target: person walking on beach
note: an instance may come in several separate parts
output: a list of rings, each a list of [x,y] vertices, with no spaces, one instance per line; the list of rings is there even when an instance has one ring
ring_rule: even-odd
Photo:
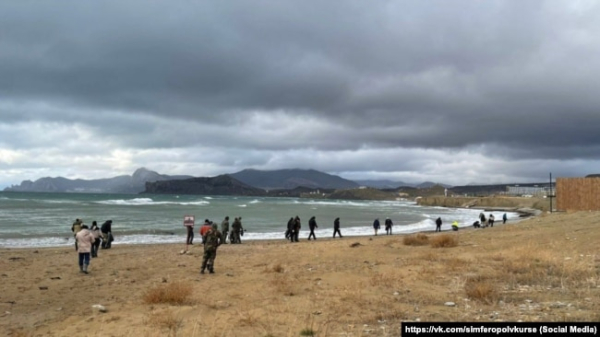
[[[299,234],[301,227],[301,221],[298,215],[294,219],[293,229],[292,238],[292,242],[298,242],[299,240]]]
[[[294,217],[291,217],[288,222],[287,225],[287,229],[285,233],[285,238],[290,240],[290,242],[293,242],[292,237],[293,239],[292,232],[293,234],[294,221]]]
[[[188,245],[193,245],[194,233],[193,234],[194,224],[194,217],[190,216],[186,216],[185,218],[184,216],[184,225],[186,228],[187,233],[186,240],[186,251]]]
[[[110,249],[113,241],[114,241],[114,238],[112,232],[112,220],[107,220],[102,224],[101,229],[102,236],[103,238],[101,247],[104,249]]]
[[[436,224],[436,228],[435,232],[441,232],[442,221],[441,217],[438,217],[435,222]]]
[[[100,237],[101,237],[100,229],[99,228],[96,221],[93,221],[92,225],[90,229],[91,232],[94,238],[94,242],[92,246],[91,255],[92,259],[98,257],[98,252],[101,241]]]
[[[77,218],[73,224],[72,225],[71,229],[73,233],[74,238],[75,238],[77,234],[81,229],[82,224],[82,220],[81,220]],[[78,248],[78,244],[76,239],[75,241],[75,249],[77,252]]]
[[[233,244],[241,244],[241,231],[243,230],[240,218],[236,217],[233,222],[232,225],[232,231],[230,239],[232,245]]]
[[[393,223],[391,219],[386,217],[385,224],[386,235],[392,235],[392,229]]]
[[[206,233],[204,237],[204,250],[203,259],[200,272],[202,274],[204,274],[206,268],[208,268],[210,274],[214,274],[214,263],[216,256],[217,252],[217,248],[221,245],[223,239],[221,234],[217,228],[217,224],[213,223],[210,229]]]
[[[311,239],[311,235],[316,241],[316,237],[314,231],[318,226],[315,219],[315,216],[312,216],[309,220],[309,225],[310,233],[308,237],[308,241],[309,240]]]
[[[504,212],[503,216],[502,220],[503,218],[503,224],[505,224],[507,220],[507,214],[505,213]]]
[[[490,213],[488,219],[488,225],[491,227],[493,227],[495,219],[493,214]]]
[[[88,274],[88,267],[90,263],[90,254],[94,242],[94,238],[93,234],[89,231],[87,226],[81,223],[81,230],[77,234],[75,238],[78,243],[78,263],[80,268],[80,272]]]
[[[378,230],[380,229],[380,223],[378,218],[376,218],[373,223],[373,225],[375,236],[379,235],[378,234]]]
[[[225,244],[227,243],[226,239],[229,232],[229,218],[227,215],[222,222],[221,225],[221,232],[223,240],[223,242],[221,243]]]
[[[339,217],[334,220],[334,227],[333,238],[337,237],[336,236],[336,232],[338,234],[341,239],[342,237],[340,230],[340,219]]]

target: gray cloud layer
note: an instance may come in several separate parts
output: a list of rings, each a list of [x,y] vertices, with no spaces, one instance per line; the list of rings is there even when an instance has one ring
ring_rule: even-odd
[[[95,178],[127,173],[142,165],[167,174],[215,175],[250,167],[262,169],[309,167],[353,178],[387,178],[410,181],[435,180],[455,184],[544,180],[549,172],[571,176],[597,172],[600,137],[595,129],[600,119],[600,57],[600,6],[594,1],[484,1],[405,1],[401,2],[327,1],[247,1],[193,2],[129,1],[88,2],[59,0],[51,2],[0,2],[0,156],[1,186],[47,175]]]

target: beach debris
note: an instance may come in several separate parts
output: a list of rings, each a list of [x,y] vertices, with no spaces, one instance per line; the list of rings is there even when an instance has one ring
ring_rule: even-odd
[[[184,255],[187,251],[185,250],[181,250],[180,253],[180,255]]]
[[[162,279],[162,283],[167,283],[168,279],[167,281],[167,278],[163,277]]]
[[[40,286],[39,289],[42,290],[48,290],[48,287],[46,286]]]
[[[8,277],[8,275],[6,274],[1,274],[0,276],[4,277]]]
[[[323,313],[320,311],[315,311],[311,314],[316,315],[320,315]]]
[[[50,277],[51,280],[59,280],[62,278],[60,277]]]
[[[234,277],[234,275],[233,274],[227,273],[226,276],[230,277]]]
[[[107,312],[106,306],[105,308],[104,306],[100,304],[96,304],[92,306],[92,308],[98,310],[98,312],[104,313]]]
[[[14,261],[24,259],[21,257],[10,257],[9,259],[10,261]]]
[[[358,242],[357,242],[350,244],[350,247],[354,248],[355,247],[361,246],[362,244]]]
[[[457,305],[453,302],[445,302],[444,305],[449,307],[453,307]]]
[[[35,254],[40,253],[38,252],[40,251],[36,250],[32,252]]]

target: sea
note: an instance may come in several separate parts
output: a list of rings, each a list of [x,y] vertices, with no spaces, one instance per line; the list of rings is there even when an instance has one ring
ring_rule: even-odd
[[[357,236],[374,235],[372,223],[377,217],[381,223],[380,235],[386,233],[383,229],[386,217],[393,221],[393,234],[401,234],[435,230],[435,219],[441,217],[443,221],[442,230],[449,230],[453,221],[457,221],[460,227],[467,227],[477,220],[481,210],[471,209],[419,206],[413,201],[404,200],[392,201],[358,201],[299,198],[247,197],[231,196],[120,194],[47,193],[0,192],[0,248],[59,247],[73,245],[74,239],[71,230],[72,223],[78,218],[90,227],[94,220],[100,225],[107,220],[113,220],[112,230],[115,237],[114,245],[133,244],[185,243],[186,233],[183,222],[185,216],[195,216],[195,234],[199,242],[198,228],[207,219],[220,225],[225,216],[230,216],[230,225],[235,217],[242,217],[242,225],[245,230],[242,240],[283,240],[289,218],[299,216],[302,223],[301,238],[308,237],[308,219],[314,215],[318,225],[316,237],[331,237],[333,233],[333,222],[336,217],[340,218],[342,236]],[[519,219],[519,213],[507,212],[508,219]],[[495,218],[500,221],[504,212],[496,212]]]

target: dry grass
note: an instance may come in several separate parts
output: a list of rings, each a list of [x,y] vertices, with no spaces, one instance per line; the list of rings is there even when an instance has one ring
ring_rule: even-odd
[[[155,327],[167,330],[169,331],[169,336],[176,336],[178,331],[182,325],[182,319],[175,316],[170,310],[166,312],[155,312],[150,315],[147,321],[148,324]]]
[[[271,268],[272,273],[273,272],[278,273],[282,273],[286,270],[285,269],[281,264],[277,264],[275,265]]]
[[[413,246],[420,246],[427,245],[429,242],[429,237],[423,233],[419,233],[415,235],[408,235],[403,238],[403,243],[404,245]]]
[[[298,292],[293,280],[292,280],[286,275],[281,275],[277,275],[269,281],[269,283],[275,291],[284,295],[289,296],[295,296]]]
[[[21,328],[19,329],[10,329],[9,332],[9,336],[14,337],[29,337],[34,335],[30,332],[25,331],[25,330]]]
[[[144,293],[143,298],[144,303],[149,304],[165,304],[180,305],[190,303],[193,289],[191,283],[175,282],[154,287],[149,289]]]
[[[465,291],[468,297],[468,298],[479,301],[489,304],[493,304],[497,301],[498,295],[494,285],[490,282],[486,280],[469,280],[469,278],[465,284]]]
[[[440,235],[432,237],[429,241],[430,246],[434,248],[445,248],[454,247],[458,246],[458,240],[457,236],[449,234],[442,234],[444,235]]]

